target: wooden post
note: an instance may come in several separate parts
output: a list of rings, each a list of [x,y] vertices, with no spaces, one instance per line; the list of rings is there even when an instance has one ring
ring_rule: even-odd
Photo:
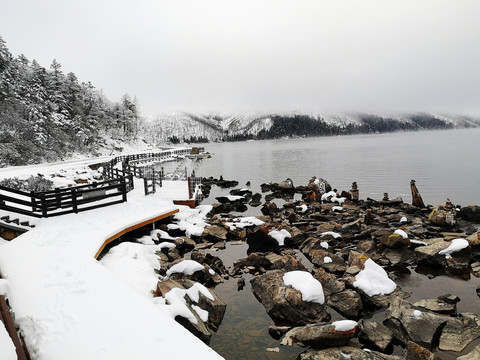
[[[145,178],[143,178],[144,184],[144,190],[145,196],[148,195],[148,180]]]
[[[55,195],[56,203],[56,207],[59,208],[61,207],[61,201],[60,190],[59,188],[55,188],[56,197]]]
[[[190,200],[192,197],[192,190],[191,181],[191,177],[189,177],[187,178],[188,186],[188,192],[189,196],[188,200]]]
[[[75,213],[79,213],[78,212],[77,195],[76,190],[74,187],[71,191],[72,203],[73,210]]]
[[[413,205],[420,208],[425,208],[425,205],[421,196],[417,189],[415,184],[415,180],[412,179],[410,185],[411,185],[412,201],[412,205]]]
[[[46,207],[45,194],[46,193],[42,193],[40,194],[41,204],[41,208],[43,218],[48,216]]]
[[[33,212],[37,211],[37,204],[36,200],[35,193],[34,191],[30,191],[32,207],[32,210]]]
[[[124,176],[123,178],[122,176],[120,185],[121,183],[122,200],[125,202],[127,202],[127,196],[126,181]]]

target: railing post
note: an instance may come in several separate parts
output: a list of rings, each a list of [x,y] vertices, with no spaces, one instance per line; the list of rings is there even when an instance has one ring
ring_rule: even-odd
[[[189,198],[187,199],[191,199],[192,197],[192,191],[191,187],[192,189],[191,182],[191,177],[189,177],[187,178],[188,184],[188,190]]]
[[[48,217],[45,198],[45,193],[41,193],[40,195],[41,205],[42,216],[44,217]]]
[[[148,194],[148,180],[145,178],[143,178],[144,184],[144,191],[146,197]]]
[[[130,190],[133,190],[134,188],[134,177],[132,173],[131,173],[127,176],[129,176]]]
[[[127,202],[127,195],[126,182],[125,177],[122,177],[120,181],[122,196],[122,200],[125,202]]]
[[[56,196],[55,194],[56,206],[57,208],[61,207],[61,201],[60,190],[59,188],[55,188],[55,190]]]
[[[78,213],[77,195],[76,189],[74,187],[71,191],[72,201],[72,207],[74,212],[77,213]]]
[[[37,204],[36,200],[35,193],[34,191],[30,191],[32,207],[32,210],[33,212],[37,211]]]

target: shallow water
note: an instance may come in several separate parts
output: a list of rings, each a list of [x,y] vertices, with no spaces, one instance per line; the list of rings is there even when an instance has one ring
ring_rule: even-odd
[[[239,187],[245,187],[245,182],[250,181],[252,192],[260,192],[260,184],[280,181],[291,178],[296,186],[305,185],[312,176],[322,177],[338,190],[349,189],[353,181],[357,181],[362,199],[369,197],[380,200],[387,191],[391,198],[400,196],[407,202],[411,202],[410,180],[414,178],[425,204],[440,204],[448,198],[459,205],[480,204],[480,129],[457,130],[334,137],[211,144],[204,144],[206,150],[214,153],[213,159],[207,161],[197,174],[239,181]],[[268,328],[273,322],[251,292],[249,281],[251,277],[247,273],[245,289],[237,292],[237,279],[231,279],[214,289],[227,304],[227,311],[218,331],[212,338],[210,346],[227,359],[257,359],[294,360],[304,349],[297,347],[284,347],[268,335]],[[476,287],[480,285],[480,279],[470,275],[438,274],[432,279],[426,276],[432,269],[410,269],[412,274],[400,277],[396,281],[403,290],[412,293],[409,302],[427,298],[434,298],[449,293],[459,296],[461,300],[457,305],[459,312],[472,312],[480,314],[480,299],[476,294]],[[234,260],[247,256],[247,245],[227,245],[227,249],[213,253],[223,259],[226,266],[231,266]],[[478,338],[461,353],[434,351],[440,359],[450,360],[468,352],[480,343]],[[230,189],[220,189],[213,186],[211,195],[202,203],[209,204],[215,202],[215,197],[227,194]],[[372,314],[372,319],[381,322],[384,318],[385,310]],[[238,215],[260,215],[260,208],[249,208],[248,212]],[[280,353],[266,352],[265,348],[280,347]],[[329,309],[334,321],[341,316]],[[276,198],[277,205],[281,206],[284,201]],[[395,353],[401,354],[402,349],[396,346]],[[302,256],[304,265],[310,265],[307,259]]]

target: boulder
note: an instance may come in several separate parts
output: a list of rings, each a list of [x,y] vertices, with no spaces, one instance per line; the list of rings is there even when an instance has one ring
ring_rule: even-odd
[[[446,314],[448,315],[452,314],[456,314],[456,303],[449,302],[439,299],[423,299],[412,304],[417,307],[423,308],[427,310],[442,314]]]
[[[432,352],[425,348],[413,342],[409,341],[406,346],[403,356],[404,356],[404,360],[439,360]]]
[[[463,218],[469,221],[477,223],[477,224],[480,223],[480,206],[470,205],[469,206],[465,206],[460,209],[459,215]]]
[[[432,224],[443,227],[450,227],[454,225],[456,221],[455,218],[455,214],[452,210],[446,209],[441,205],[436,207],[435,207],[430,214],[428,218],[428,219]]]
[[[403,357],[394,355],[388,355],[384,354],[374,351],[367,351],[363,349],[357,347],[349,346],[342,346],[344,347],[339,347],[324,349],[320,350],[310,349],[303,353],[298,356],[298,360],[369,360],[405,360]]]
[[[382,352],[386,352],[392,348],[393,335],[392,331],[382,324],[372,321],[365,321],[361,324],[361,328],[359,336],[360,341],[370,348],[371,347],[379,350]]]
[[[209,241],[217,242],[218,241],[226,240],[227,238],[228,231],[225,227],[216,225],[206,226],[202,234],[202,238],[203,237]]]
[[[326,304],[304,301],[302,298],[302,293],[290,286],[285,285],[283,281],[283,276],[285,272],[281,270],[274,270],[266,272],[264,275],[257,276],[250,280],[253,293],[266,309],[270,317],[276,322],[280,324],[299,326],[308,324],[314,322],[320,322],[329,319],[329,315],[326,311]]]
[[[407,238],[405,238],[398,234],[394,233],[386,237],[382,237],[381,239],[381,243],[385,246],[391,248],[398,248],[405,247],[409,245],[410,245],[410,240]]]
[[[477,231],[467,237],[466,238],[466,239],[469,243],[472,246],[476,246],[480,245],[480,230],[477,230]]]
[[[326,250],[312,250],[309,254],[305,254],[310,260],[313,264],[322,267],[326,270],[333,273],[341,273],[345,271],[347,267],[346,263],[341,256],[327,252]]]
[[[470,254],[471,248],[469,247],[453,253],[449,257],[444,254],[440,254],[441,251],[446,249],[451,245],[451,241],[444,241],[442,237],[428,240],[429,245],[415,248],[415,254],[419,265],[436,266],[446,267],[447,266],[456,267],[469,266]]]
[[[319,281],[322,285],[324,292],[328,299],[328,295],[335,294],[341,292],[345,289],[345,283],[341,281],[338,281],[335,275],[328,273],[322,268],[317,268],[313,274],[313,277]]]
[[[480,319],[476,314],[470,313],[462,313],[456,318],[450,318],[443,329],[442,334],[440,338],[439,349],[447,351],[452,351],[461,352],[472,341],[479,337],[480,337]]]
[[[293,185],[293,181],[289,178],[286,179],[286,180],[279,183],[278,182],[277,188],[282,191],[285,192],[295,192],[295,186]]]
[[[476,360],[480,359],[480,345],[477,345],[472,351],[465,355],[458,357],[457,360]]]
[[[280,210],[274,202],[266,202],[262,207],[261,209],[260,209],[263,215],[267,215],[271,216],[277,214]]]
[[[391,329],[395,336],[402,344],[407,344],[410,340],[421,346],[431,349],[435,347],[439,340],[442,329],[450,318],[449,316],[437,314],[426,310],[422,308],[418,308],[406,301],[400,298],[395,298],[390,304],[386,312],[384,324]]]
[[[360,296],[355,290],[348,289],[341,292],[330,295],[327,299],[327,305],[334,309],[343,316],[347,318],[358,318],[363,310],[363,305],[362,300]]]
[[[278,340],[286,333],[292,328],[288,326],[270,326],[268,330],[270,337],[271,335],[274,339]]]
[[[310,346],[316,348],[327,348],[347,345],[352,338],[358,333],[358,325],[347,331],[337,331],[334,324],[316,323],[315,324],[311,324],[301,327],[295,327],[287,332],[281,342],[281,345],[287,345],[292,346],[296,344],[303,346]]]

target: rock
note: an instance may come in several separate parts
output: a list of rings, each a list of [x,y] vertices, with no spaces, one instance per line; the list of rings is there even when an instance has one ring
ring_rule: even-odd
[[[425,208],[425,205],[421,196],[415,184],[415,180],[412,179],[410,183],[412,196],[412,205],[413,205],[419,208]]]
[[[381,243],[386,246],[390,248],[396,248],[405,247],[409,245],[410,245],[410,240],[407,238],[405,238],[398,234],[394,233],[386,237],[382,237],[381,239]]]
[[[442,334],[440,338],[439,349],[447,351],[453,351],[460,352],[473,340],[480,336],[480,319],[476,314],[470,313],[462,313],[456,318],[450,318],[443,329]]]
[[[480,245],[480,230],[478,230],[478,231],[472,234],[467,237],[466,238],[466,239],[469,243],[472,246],[476,246]]]
[[[415,255],[414,251],[408,248],[398,248],[394,249],[388,248],[382,254],[389,260],[392,265],[402,264],[406,264],[413,265],[415,262]]]
[[[387,348],[389,350],[393,347],[392,343],[393,337],[392,331],[382,324],[372,321],[364,321],[361,325],[361,329],[359,335],[359,340],[363,343],[368,347],[372,347],[381,351],[382,352],[387,352]]]
[[[419,265],[450,267],[465,267],[469,265],[471,247],[468,247],[457,252],[451,254],[451,258],[449,260],[444,254],[440,254],[441,251],[447,248],[451,245],[451,242],[443,241],[443,238],[437,238],[433,239],[429,239],[428,243],[432,245],[422,246],[415,248],[415,254]]]
[[[452,211],[444,209],[445,208],[442,205],[435,207],[428,217],[428,219],[432,224],[443,227],[449,227],[455,224],[454,213]]]
[[[371,233],[371,239],[378,242],[383,243],[388,241],[388,237],[393,234],[393,231],[389,229],[385,228],[386,229],[380,229],[376,230]]]
[[[249,254],[248,257],[234,261],[232,270],[230,271],[230,275],[234,276],[240,273],[242,269],[249,268],[249,272],[254,272],[264,273],[268,270],[275,270],[275,269],[287,271],[291,271],[298,270],[305,271],[306,269],[299,259],[293,256],[288,254],[279,255],[279,254],[268,252],[267,254],[256,252]]]
[[[276,214],[280,211],[277,206],[276,203],[272,202],[268,202],[264,204],[261,209],[262,214],[271,216]]]
[[[400,356],[391,355],[387,355],[374,351],[367,351],[356,347],[350,346],[345,346],[341,347],[331,348],[320,350],[310,349],[303,353],[298,356],[297,360],[406,360]]]
[[[341,292],[330,295],[327,299],[327,304],[334,309],[343,316],[347,318],[358,318],[363,310],[363,304],[361,298],[359,294],[353,290],[348,289]]]
[[[335,326],[331,324],[317,323],[315,324],[311,324],[301,327],[297,327],[292,329],[287,332],[281,342],[281,345],[286,345],[291,346],[298,344],[301,346],[310,346],[316,348],[326,348],[347,345],[352,338],[358,333],[358,325],[348,331],[339,331],[335,330]]]
[[[423,308],[427,310],[442,314],[446,314],[448,315],[452,314],[456,314],[456,305],[454,302],[453,304],[439,299],[425,299],[416,302],[412,305]]]
[[[427,349],[413,342],[409,341],[406,346],[405,351],[403,355],[405,360],[438,360],[438,358],[431,352]]]
[[[325,304],[303,301],[301,292],[290,286],[285,285],[283,281],[283,276],[285,272],[281,270],[272,270],[263,275],[257,276],[250,280],[253,293],[266,309],[270,317],[277,323],[297,326],[301,325],[305,325],[312,322],[320,322],[329,318]]]
[[[442,328],[450,318],[449,316],[437,314],[415,306],[399,298],[395,298],[390,304],[386,312],[384,324],[392,330],[395,336],[401,343],[406,344],[410,341],[412,341],[419,345],[430,349],[435,347],[439,340]]]
[[[345,289],[345,283],[337,280],[336,276],[332,274],[328,273],[322,268],[318,268],[313,274],[313,277],[319,281],[322,285],[325,294],[328,300],[328,295],[335,294],[341,292]]]
[[[341,256],[334,254],[332,254],[324,250],[318,249],[320,250],[313,250],[309,253],[305,255],[309,258],[312,263],[318,266],[322,267],[326,270],[333,273],[341,273],[345,271],[347,266],[345,262]]]
[[[295,192],[295,188],[293,184],[293,182],[290,178],[286,179],[286,180],[279,183],[278,182],[277,188],[282,191],[287,192]]]
[[[469,221],[477,223],[477,224],[480,223],[480,206],[470,205],[469,206],[465,206],[460,209],[459,215],[463,218]]]
[[[175,245],[178,251],[183,254],[190,251],[194,249],[196,245],[195,241],[190,238],[186,236],[181,236],[183,237],[177,237],[174,242]]]
[[[249,251],[253,252],[258,251],[266,252],[267,251],[276,250],[280,247],[277,241],[269,236],[268,234],[273,227],[271,226],[262,226],[264,227],[259,227],[255,229],[252,233],[247,234],[247,239],[246,241],[249,246]]]
[[[209,226],[205,227],[204,232],[203,230],[202,237],[203,237],[209,241],[217,242],[219,241],[226,240],[228,232],[227,229],[221,226],[213,225],[214,226]]]
[[[292,328],[288,326],[270,326],[268,331],[270,335],[271,336],[275,339],[278,340],[286,333]]]
[[[213,301],[199,292],[198,302],[194,302],[189,296],[185,295],[184,298],[188,309],[196,319],[197,324],[194,324],[186,318],[180,316],[176,316],[175,320],[181,324],[198,337],[208,344],[211,336],[212,335],[208,328],[214,329],[216,330],[220,324],[226,311],[226,304],[218,298],[218,297],[212,290],[207,289],[213,299]],[[173,289],[177,288],[185,290],[190,288],[196,283],[186,279],[180,280],[164,279],[158,283],[154,296],[164,296]],[[208,318],[206,322],[201,319],[193,308],[194,304],[204,310],[208,311]]]
[[[472,351],[465,355],[458,357],[457,360],[476,360],[480,359],[480,345],[477,345]]]

